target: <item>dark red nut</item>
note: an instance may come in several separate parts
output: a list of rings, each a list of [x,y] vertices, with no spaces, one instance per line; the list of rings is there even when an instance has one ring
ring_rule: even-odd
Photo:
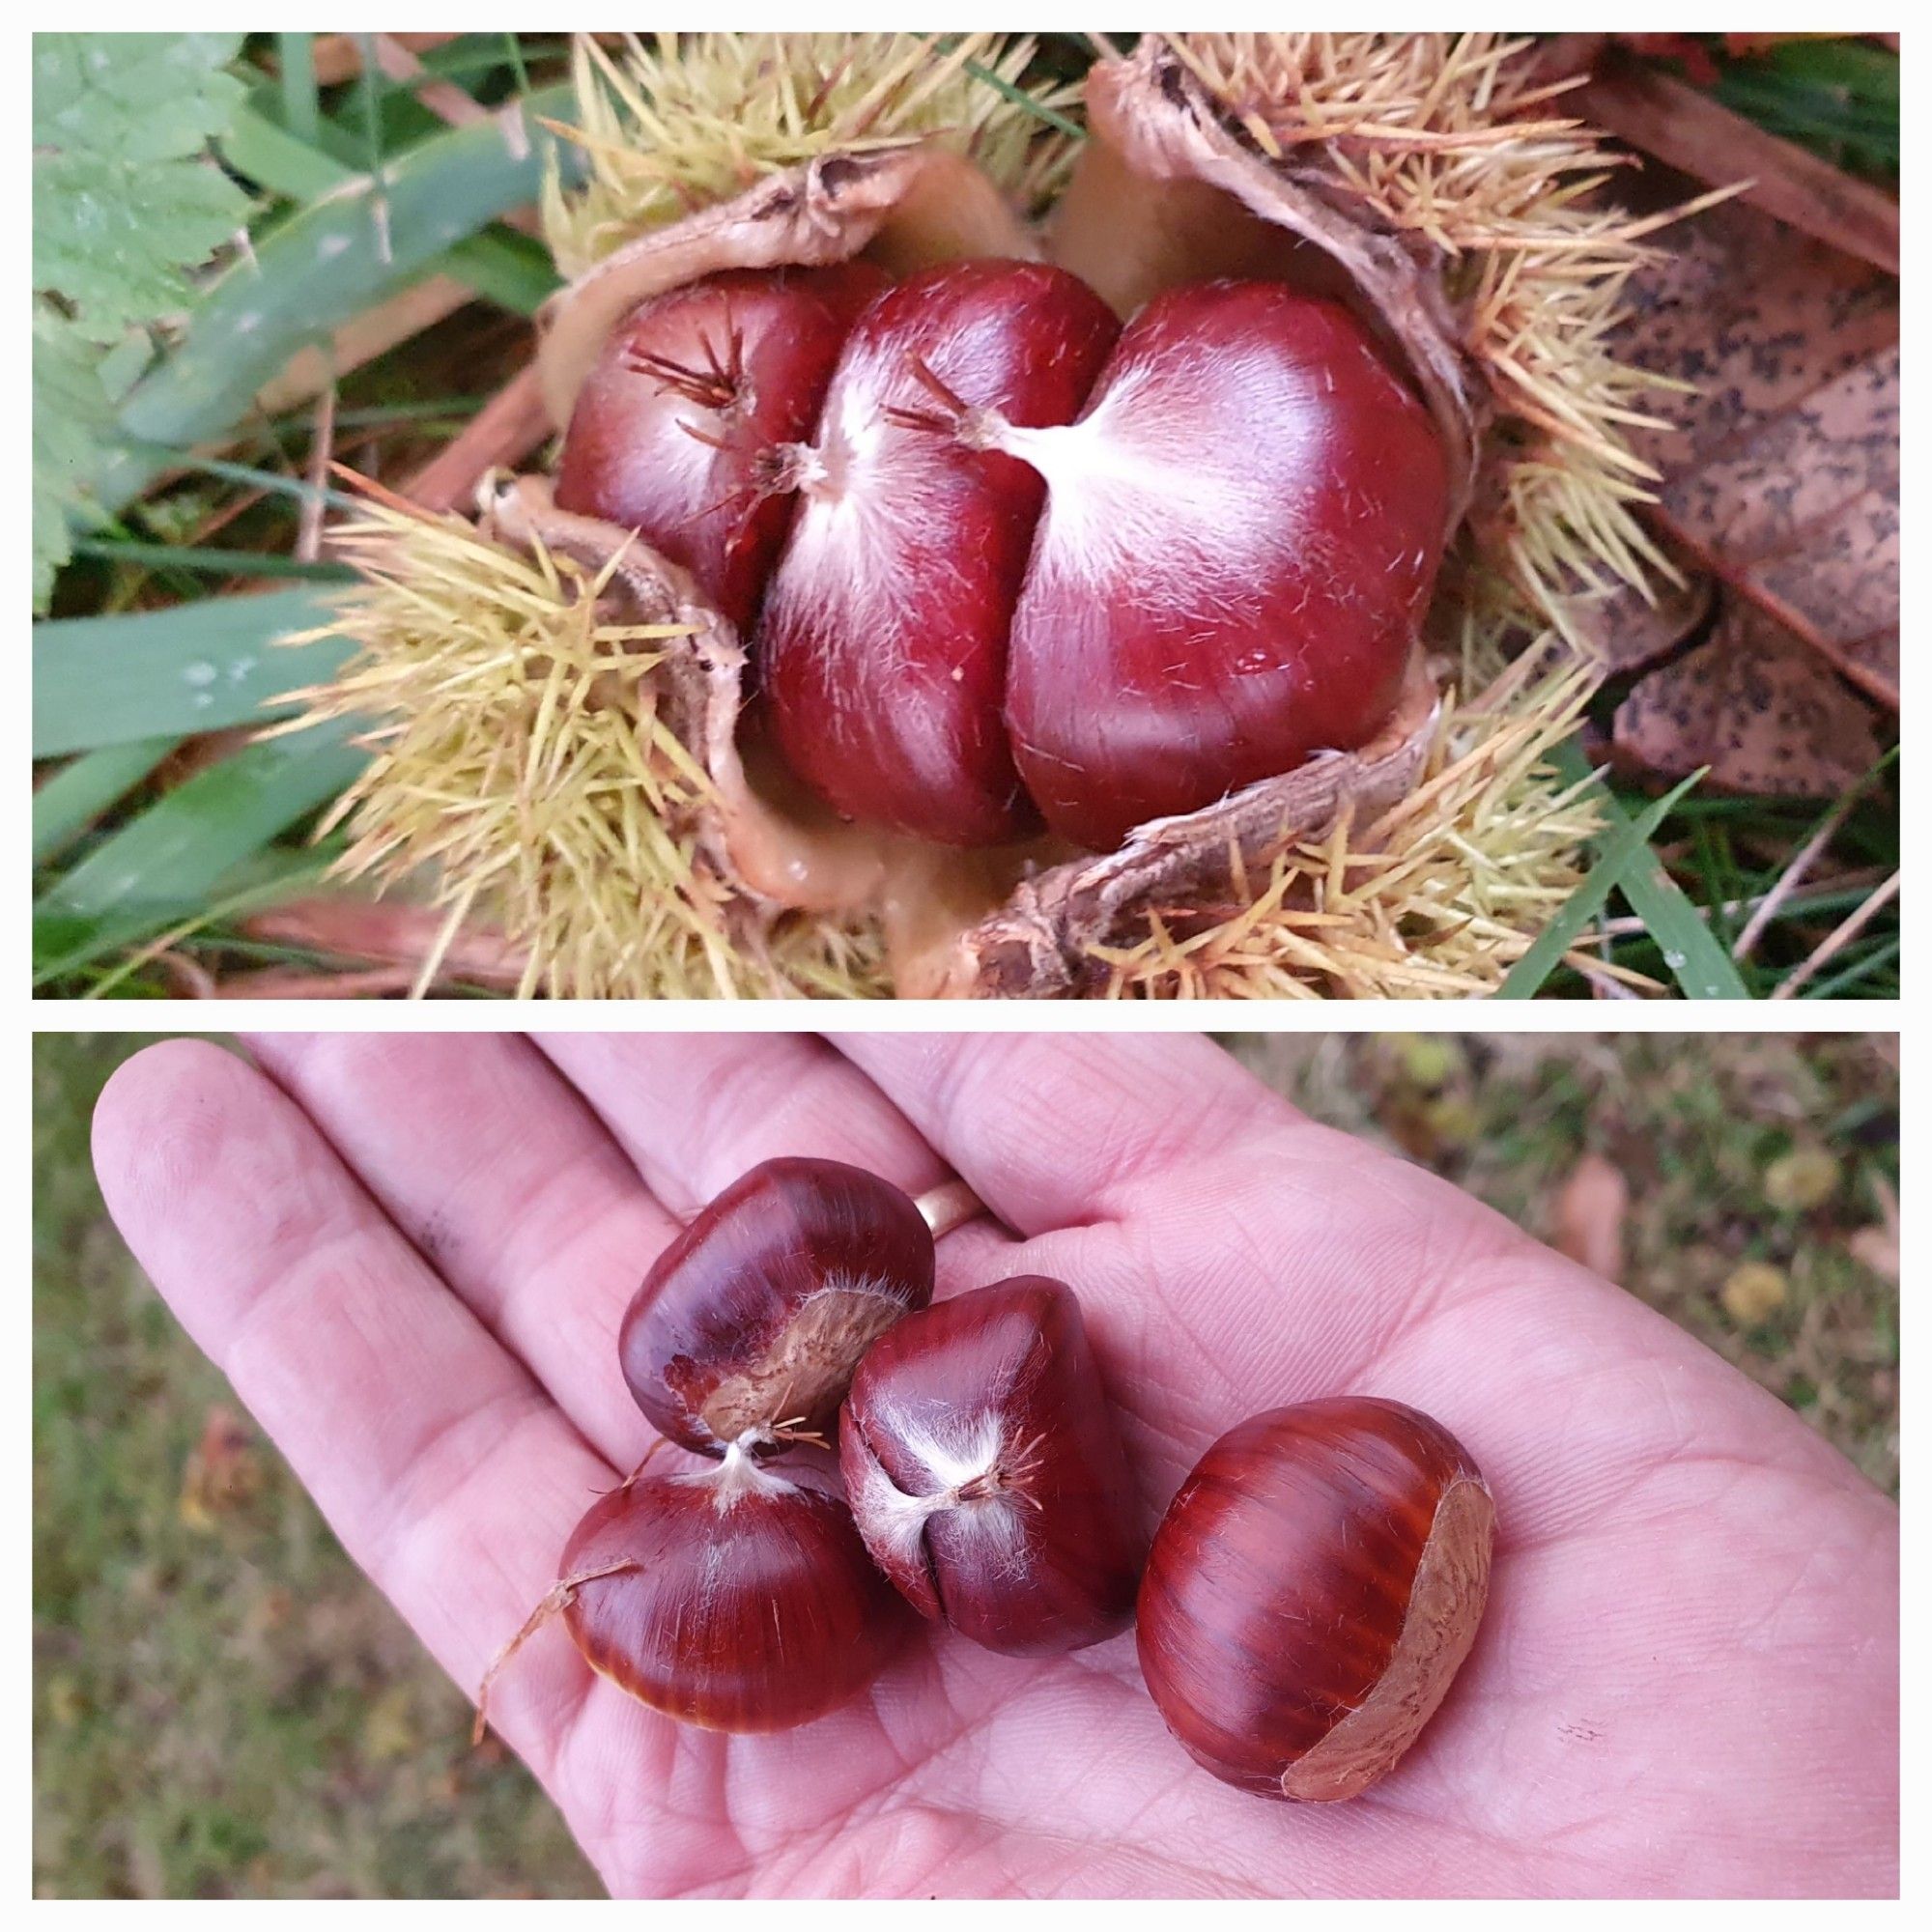
[[[773,448],[810,435],[842,345],[859,312],[891,283],[882,270],[858,261],[832,268],[724,271],[643,301],[612,330],[575,403],[554,487],[558,507],[637,530],[657,552],[690,571],[704,594],[747,637],[793,512],[789,498],[763,490],[764,466]]]
[[[877,1676],[915,1626],[904,1606],[868,1559],[845,1506],[830,1495],[792,1484],[740,1451],[721,1463],[689,1473],[639,1480],[600,1499],[578,1525],[562,1556],[561,1612],[574,1642],[596,1670],[652,1708],[687,1723],[728,1732],[770,1732],[809,1722],[855,1697]]]
[[[1470,1456],[1437,1422],[1398,1403],[1350,1397],[1278,1409],[1245,1420],[1210,1447],[1177,1492],[1155,1535],[1138,1603],[1138,1644],[1146,1684],[1174,1735],[1198,1762],[1228,1783],[1270,1798],[1330,1802],[1354,1797],[1393,1768],[1438,1707],[1474,1639],[1487,1597],[1494,1517],[1490,1492]]]
[[[876,1342],[861,1363],[840,1421],[840,1466],[855,1519],[870,1553],[913,1606],[990,1649],[1022,1655],[1060,1652],[1094,1643],[1127,1627],[1145,1548],[1130,1472],[1074,1295],[1057,1280],[1025,1275],[956,1296],[908,1318]]]
[[[932,1236],[914,1202],[892,1183],[840,1162],[783,1157],[763,1163],[725,1188],[661,1255],[632,1300],[619,1331],[619,1354],[625,1380],[655,1428],[686,1447],[718,1457],[735,1443],[763,1454],[782,1445],[781,1435],[828,1432],[860,1356],[893,1323],[930,1301],[935,1267]]]
[[[1093,850],[1110,849],[1146,820],[1198,810],[1249,783],[1293,770],[1318,752],[1361,747],[1391,716],[1437,570],[1447,511],[1448,470],[1432,418],[1359,321],[1340,305],[1269,282],[1218,281],[1180,287],[1151,301],[1129,322],[1078,421],[1064,429],[1004,430],[992,444],[1037,466],[1049,491],[1012,624],[1007,715],[1019,774],[1052,830]]]
[[[994,410],[1014,425],[1066,424],[1076,413],[1119,329],[1112,312],[1076,277],[1041,264],[975,260],[925,270],[898,285],[867,310],[847,341],[811,447],[795,452],[788,477],[802,493],[797,515],[768,596],[756,647],[778,745],[800,779],[842,815],[954,845],[1000,843],[1037,828],[1020,784],[1003,725],[1009,631],[1043,492],[1039,478],[1024,465],[955,440],[955,412],[968,405]]]

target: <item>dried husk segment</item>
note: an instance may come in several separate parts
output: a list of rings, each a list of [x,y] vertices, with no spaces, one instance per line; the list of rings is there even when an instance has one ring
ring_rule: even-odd
[[[1465,501],[1480,471],[1494,383],[1469,350],[1466,307],[1435,243],[1384,218],[1317,149],[1279,159],[1281,120],[1260,140],[1209,87],[1184,38],[1150,38],[1131,59],[1098,63],[1088,79],[1094,132],[1042,238],[970,160],[929,140],[825,154],[595,259],[547,314],[541,353],[543,390],[560,423],[606,329],[643,297],[724,268],[832,263],[862,252],[898,268],[967,254],[1048,254],[1128,308],[1162,285],[1218,271],[1270,274],[1347,295],[1401,355],[1441,427]],[[861,971],[816,973],[813,991],[1042,995],[1135,990],[1135,960],[1165,935],[1164,908],[1197,906],[1245,893],[1297,904],[1320,893],[1320,867],[1303,861],[1335,835],[1357,841],[1426,771],[1443,769],[1445,737],[1433,684],[1417,670],[1397,718],[1374,746],[1257,785],[1207,810],[1137,830],[1120,852],[1096,858],[1048,846],[962,856],[832,823],[793,798],[742,728],[742,641],[637,540],[561,523],[542,485],[526,480],[496,497],[485,527],[496,543],[544,542],[584,558],[624,550],[610,594],[629,596],[655,572],[691,626],[693,642],[667,650],[662,675],[680,689],[666,710],[707,781],[707,800],[689,839],[712,877],[723,946],[780,931],[800,907],[821,923],[840,961],[867,955]],[[1468,971],[1419,960],[1413,991],[1483,990],[1511,950],[1492,936]],[[1559,842],[1535,852],[1522,902],[1559,901],[1575,875]],[[1639,560],[1595,535],[1585,515],[1565,538],[1604,563],[1595,586],[1635,574]],[[1546,681],[1521,700],[1539,706],[1523,743],[1571,707]],[[1376,944],[1394,948],[1377,990],[1405,990],[1396,924],[1377,922]],[[1511,777],[1518,795],[1557,797],[1546,773],[1531,761]],[[1588,834],[1589,810],[1572,798],[1561,807],[1566,837]],[[1437,645],[1454,637],[1465,613],[1450,608],[1432,622]],[[1148,964],[1148,990],[1177,989],[1165,955]],[[1350,991],[1346,970],[1311,974],[1309,985]],[[1534,603],[1520,599],[1507,620],[1533,632]],[[728,989],[773,990],[762,966]],[[890,933],[893,965],[882,970],[877,948]],[[643,971],[624,990],[659,991]],[[1479,813],[1492,821],[1498,800],[1485,791]],[[1479,810],[1473,790],[1455,809]],[[1456,832],[1481,841],[1482,823]]]

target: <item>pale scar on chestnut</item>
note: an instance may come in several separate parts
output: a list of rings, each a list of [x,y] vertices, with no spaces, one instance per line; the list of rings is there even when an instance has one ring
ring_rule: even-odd
[[[1336,1802],[1355,1797],[1388,1772],[1408,1749],[1445,1697],[1477,1634],[1486,1603],[1493,1544],[1494,1509],[1489,1490],[1479,1479],[1455,1483],[1441,1497],[1415,1578],[1402,1632],[1389,1664],[1363,1703],[1334,1727],[1321,1743],[1282,1773],[1283,1795],[1302,1802]]]
[[[793,1416],[809,1416],[843,1392],[854,1364],[876,1338],[905,1314],[903,1300],[868,1287],[825,1289],[805,1300],[760,1360],[721,1379],[699,1410],[700,1419],[717,1438],[726,1443]]]

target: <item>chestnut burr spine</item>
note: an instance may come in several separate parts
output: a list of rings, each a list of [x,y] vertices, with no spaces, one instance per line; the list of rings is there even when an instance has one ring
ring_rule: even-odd
[[[1303,1405],[1251,1418],[1214,1443],[1180,1487],[1156,1533],[1139,1601],[1139,1646],[1146,1682],[1170,1728],[1194,1758],[1224,1780],[1265,1796],[1326,1801],[1353,1797],[1393,1766],[1435,1712],[1473,1641],[1486,1598],[1494,1512],[1473,1461],[1436,1422],[1398,1404],[1355,1398]]]

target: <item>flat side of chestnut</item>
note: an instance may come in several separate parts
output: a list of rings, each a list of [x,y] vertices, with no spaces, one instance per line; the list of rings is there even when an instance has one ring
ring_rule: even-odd
[[[1485,1484],[1473,1478],[1455,1483],[1443,1495],[1416,1577],[1407,1612],[1394,1656],[1365,1703],[1335,1726],[1321,1743],[1284,1772],[1280,1784],[1287,1799],[1305,1802],[1334,1802],[1354,1798],[1387,1773],[1407,1750],[1442,1701],[1474,1642],[1487,1599],[1494,1523],[1493,1502]]]

